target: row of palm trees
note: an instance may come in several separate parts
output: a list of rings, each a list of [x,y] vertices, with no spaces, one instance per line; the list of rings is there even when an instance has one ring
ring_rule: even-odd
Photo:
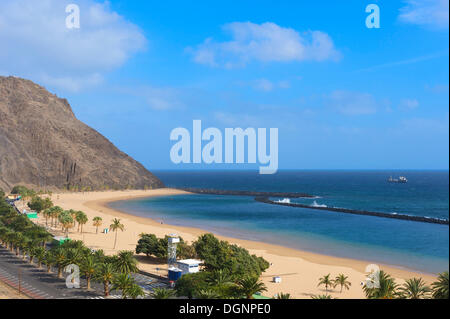
[[[437,299],[449,299],[449,276],[448,272],[439,273],[437,280],[432,283],[429,287],[422,278],[415,278],[407,279],[403,285],[398,285],[392,277],[381,269],[377,275],[377,285],[373,287],[370,287],[366,285],[363,288],[366,297],[370,299],[392,299],[396,298],[403,299],[426,299],[430,298]]]
[[[78,222],[78,227],[77,231],[83,233],[83,226],[88,223],[89,220],[86,214],[82,211],[68,210],[64,210],[58,206],[53,206],[43,211],[42,214],[44,216],[46,223],[47,227],[50,219],[50,226],[54,227],[58,227],[58,224],[60,224],[64,232],[65,230],[67,235],[69,229],[74,228]],[[95,217],[93,221],[93,225],[97,227],[97,233],[98,231],[98,227],[102,226],[102,221],[101,217]]]
[[[0,202],[0,244],[20,258],[41,269],[45,267],[47,273],[56,273],[57,278],[62,278],[64,270],[70,265],[77,265],[86,283],[86,290],[91,290],[91,282],[96,281],[102,283],[105,296],[109,295],[111,290],[121,290],[123,298],[136,298],[144,295],[142,288],[136,284],[131,274],[138,271],[137,262],[132,251],[121,251],[115,256],[106,256],[102,250],[94,251],[88,248],[80,241],[67,241],[60,245],[55,245],[48,250],[46,244],[54,238],[45,228],[31,222],[26,216],[19,214],[7,204]],[[73,227],[74,223],[71,211],[65,211],[53,206],[53,210],[59,213],[51,216],[67,229]],[[75,218],[79,222],[80,232],[86,220],[84,212],[76,212]],[[113,230],[123,230],[124,226],[119,219],[114,219],[110,227]]]
[[[319,279],[319,283],[318,286],[325,286],[326,293],[328,293],[328,288],[331,287],[335,288],[340,285],[340,293],[342,293],[343,289],[349,290],[351,285],[351,281],[348,281],[348,276],[343,275],[345,274],[340,274],[333,279],[331,278],[331,274],[327,274]]]
[[[364,284],[363,289],[365,294],[368,299],[426,299],[430,298],[439,299],[449,299],[449,285],[448,272],[439,273],[437,280],[430,285],[429,287],[422,278],[415,278],[407,279],[402,285],[398,285],[392,277],[381,269],[380,271],[374,275],[377,282],[376,285],[370,285]],[[319,283],[318,286],[325,286],[326,295],[312,296],[316,299],[328,299],[332,297],[328,295],[328,289],[331,287],[335,288],[340,285],[340,291],[342,294],[343,289],[350,289],[351,284],[348,280],[348,277],[343,274],[340,274],[333,279],[331,278],[331,274],[327,274],[319,279]]]
[[[78,222],[77,231],[83,233],[83,228],[89,221],[88,216],[82,211],[76,211],[72,209],[68,210],[64,210],[58,206],[53,206],[43,211],[43,215],[45,219],[46,226],[48,226],[50,220],[50,226],[54,227],[58,227],[59,224],[67,237],[69,236],[69,230],[75,227]],[[109,228],[114,232],[115,232],[114,249],[116,249],[117,243],[117,231],[125,231],[125,226],[121,223],[120,219],[115,218]],[[102,226],[103,222],[103,218],[97,216],[92,219],[93,225],[96,229],[96,234],[98,234],[98,229]]]
[[[47,273],[55,272],[58,278],[63,278],[63,273],[69,265],[76,265],[80,268],[80,273],[86,282],[85,289],[91,291],[92,281],[96,281],[103,284],[103,293],[107,298],[112,290],[121,290],[123,298],[136,298],[144,296],[144,290],[136,283],[131,275],[138,271],[137,262],[132,251],[120,251],[117,255],[111,256],[106,256],[102,250],[93,251],[85,246],[82,241],[70,241],[66,242],[61,245],[48,250],[43,245],[37,245],[33,240],[27,240],[20,233],[3,231],[0,227],[0,240],[1,244],[19,257],[40,269],[45,268]]]
[[[175,288],[178,296],[200,299],[253,299],[255,294],[257,295],[267,291],[266,285],[261,281],[257,275],[249,275],[242,277],[235,276],[226,270],[218,269],[220,270],[208,271],[203,271],[199,273],[183,275],[177,282]],[[283,296],[279,299],[289,299],[290,296],[286,294],[280,294],[277,296]]]

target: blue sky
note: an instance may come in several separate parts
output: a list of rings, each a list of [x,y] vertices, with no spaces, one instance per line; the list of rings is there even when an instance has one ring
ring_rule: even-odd
[[[0,51],[0,74],[20,76],[34,80],[59,96],[68,98],[78,118],[99,131],[120,148],[150,169],[254,168],[258,166],[187,165],[175,166],[169,159],[171,130],[179,126],[191,129],[193,119],[201,119],[205,127],[279,127],[279,164],[281,169],[449,169],[449,82],[448,1],[436,0],[410,1],[214,1],[134,1],[116,0],[106,3],[92,0],[70,1],[3,0],[0,5],[0,42],[8,44]],[[80,30],[64,28],[65,7],[69,2],[80,5]],[[371,3],[380,5],[381,29],[367,29],[365,7]]]

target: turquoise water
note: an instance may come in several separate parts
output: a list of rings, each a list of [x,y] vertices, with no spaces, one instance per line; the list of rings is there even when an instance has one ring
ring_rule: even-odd
[[[182,195],[124,201],[112,203],[112,207],[141,216],[153,218],[169,224],[198,227],[224,235],[245,239],[262,241],[329,255],[360,259],[432,273],[448,270],[449,250],[449,226],[382,218],[270,205],[254,201],[252,197],[204,195]],[[428,171],[385,172],[377,171],[284,171],[272,176],[262,176],[252,172],[158,172],[154,173],[170,187],[190,187],[263,191],[303,192],[318,196],[314,199],[291,200],[330,206],[386,212],[393,212],[441,218],[449,218],[448,172]],[[409,184],[390,184],[385,181],[390,176],[407,175]]]

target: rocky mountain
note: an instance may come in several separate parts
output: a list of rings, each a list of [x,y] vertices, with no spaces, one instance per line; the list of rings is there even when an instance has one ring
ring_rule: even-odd
[[[30,81],[14,77],[0,77],[0,189],[8,190],[17,184],[21,184],[39,189],[57,188],[62,189],[79,189],[89,187],[93,189],[156,188],[163,187],[162,182],[135,160],[118,149],[102,135],[76,118],[67,100],[50,93],[44,88]]]

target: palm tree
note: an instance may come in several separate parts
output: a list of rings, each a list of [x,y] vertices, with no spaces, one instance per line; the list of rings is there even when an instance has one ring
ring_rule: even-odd
[[[377,287],[368,287],[366,284],[363,288],[367,298],[372,299],[392,299],[398,296],[397,289],[397,285],[394,280],[390,275],[386,273],[382,270],[380,270],[377,275],[378,283]]]
[[[206,281],[211,285],[214,286],[218,286],[230,284],[233,284],[233,282],[229,272],[222,269],[220,269],[212,272]]]
[[[126,299],[128,291],[135,283],[134,279],[127,273],[122,273],[118,274],[113,277],[112,286],[112,290],[121,290],[123,299]]]
[[[52,235],[45,230],[43,229],[41,229],[38,234],[38,237],[42,244],[42,247],[46,247],[47,242],[49,242],[53,239],[53,235]]]
[[[64,212],[60,214],[58,218],[62,226],[65,231],[65,235],[67,239],[69,234],[69,229],[73,227],[74,220],[70,213],[68,211],[64,211]]]
[[[57,275],[58,278],[62,278],[62,271],[63,269],[66,265],[66,252],[65,250],[61,248],[58,248],[53,251],[53,257],[54,263],[57,267],[58,268]]]
[[[44,258],[44,262],[47,268],[47,273],[49,273],[51,272],[51,268],[55,263],[54,257],[52,253],[50,251],[46,251]]]
[[[35,241],[31,240],[30,239],[27,243],[27,250],[29,257],[29,263],[32,264],[35,256],[36,256],[36,251],[38,247],[36,247],[36,245]]]
[[[144,289],[138,285],[137,284],[133,284],[130,288],[128,288],[127,292],[127,296],[133,299],[137,299],[139,297],[144,297],[145,295]]]
[[[101,263],[98,268],[97,273],[99,280],[103,283],[104,287],[104,294],[107,298],[108,297],[110,293],[109,285],[113,279],[115,274],[114,269],[112,264],[108,263]]]
[[[51,224],[52,226],[54,221],[54,227],[56,227],[59,216],[63,211],[63,209],[62,208],[58,206],[55,206],[49,209],[51,213],[50,214],[51,219],[52,217]]]
[[[196,298],[199,299],[221,299],[221,297],[219,293],[212,289],[202,289],[196,293]],[[160,298],[154,298],[157,299],[162,299]]]
[[[117,236],[118,230],[124,231],[124,229],[125,229],[123,224],[121,224],[120,219],[115,218],[112,222],[111,226],[110,224],[110,229],[115,232],[115,238],[114,245],[114,249],[116,249],[117,240]]]
[[[81,228],[81,233],[83,233],[83,225],[84,225],[88,222],[88,218],[86,214],[84,212],[80,211],[78,211],[76,216],[76,220],[78,223],[79,228]]]
[[[422,278],[413,278],[411,279],[407,279],[403,285],[403,286],[399,288],[402,297],[409,299],[421,299],[426,298],[431,291],[431,290],[426,284],[423,280]]]
[[[449,275],[448,271],[439,274],[438,277],[437,281],[433,282],[432,285],[432,294],[433,298],[438,299],[449,299]]]
[[[72,218],[73,220],[73,226],[71,227],[75,227],[77,213],[78,212],[72,209],[71,209],[69,210],[68,211],[68,212]]]
[[[45,261],[45,257],[46,251],[44,247],[36,247],[35,250],[35,255],[38,262],[38,268],[41,269],[42,267],[42,263]]]
[[[23,234],[16,232],[15,232],[12,237],[13,241],[13,245],[15,246],[16,250],[16,255],[18,256],[20,253],[20,249],[24,247],[26,240],[25,236]]]
[[[325,287],[326,293],[328,293],[328,287],[331,287],[333,285],[333,281],[330,278],[330,276],[332,275],[328,274],[319,279],[319,283],[318,286],[324,285]]]
[[[51,215],[52,213],[50,208],[48,209],[47,209],[43,211],[43,215],[45,218],[45,225],[48,226],[48,219],[53,215]]]
[[[334,283],[334,288],[338,286],[339,284],[340,288],[340,293],[342,293],[343,288],[344,288],[349,291],[351,284],[352,283],[348,281],[348,277],[343,274],[340,274],[335,278]]]
[[[81,270],[84,274],[86,278],[86,290],[91,290],[91,280],[94,276],[98,267],[97,268],[98,265],[96,259],[93,255],[89,255],[82,259],[81,266]]]
[[[97,227],[96,228],[96,234],[98,234],[98,229],[102,224],[102,218],[97,216],[93,218],[93,226]]]
[[[253,299],[253,295],[257,293],[260,293],[264,291],[268,291],[264,283],[260,282],[258,277],[254,276],[250,276],[243,279],[238,282],[239,287],[239,291],[244,295],[245,295],[247,299]]]
[[[169,299],[175,296],[175,291],[171,289],[158,288],[154,288],[150,295],[151,295],[152,298],[157,299]]]
[[[283,293],[281,292],[277,294],[276,299],[291,299],[291,297],[289,293]]]
[[[326,294],[327,295],[314,295],[310,297],[313,299],[334,299],[331,296]]]
[[[134,255],[132,251],[120,251],[116,257],[115,255],[114,261],[114,265],[117,271],[121,273],[129,274],[134,273],[139,271],[137,265],[137,261],[134,257]]]

